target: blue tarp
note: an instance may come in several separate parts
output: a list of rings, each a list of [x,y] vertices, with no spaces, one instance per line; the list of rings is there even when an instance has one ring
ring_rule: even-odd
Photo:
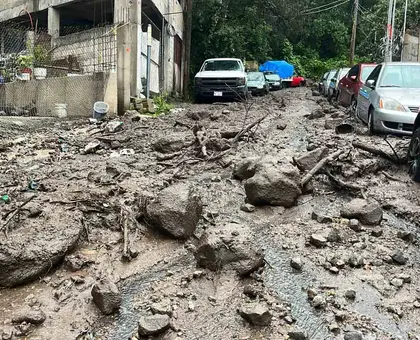
[[[270,71],[277,74],[283,79],[292,77],[294,73],[294,66],[290,64],[283,60],[284,61],[268,61],[262,65],[260,67],[260,72]]]

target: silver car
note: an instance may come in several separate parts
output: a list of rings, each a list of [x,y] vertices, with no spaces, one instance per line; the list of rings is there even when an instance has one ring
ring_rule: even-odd
[[[337,99],[338,95],[338,86],[341,79],[346,76],[346,75],[350,70],[350,68],[340,68],[335,74],[331,80],[330,83],[328,90],[328,100]]]
[[[320,90],[322,95],[326,96],[328,95],[328,91],[330,84],[332,78],[333,80],[334,75],[336,74],[337,70],[332,70],[324,74],[323,78],[320,85]]]
[[[359,91],[356,115],[367,124],[371,133],[384,133],[404,135],[412,135],[413,127],[420,105],[420,63],[397,62],[380,64],[375,68],[367,79],[365,84]]]

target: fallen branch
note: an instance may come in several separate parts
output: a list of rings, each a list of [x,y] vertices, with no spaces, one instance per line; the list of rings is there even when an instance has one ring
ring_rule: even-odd
[[[204,127],[200,126],[198,126],[194,128],[194,135],[195,135],[201,149],[202,156],[203,155],[206,159],[208,156],[206,146],[208,139],[207,133]]]
[[[0,230],[1,230],[5,233],[6,239],[7,237],[8,231],[7,226],[21,209],[30,202],[37,196],[35,195],[34,195],[30,197],[25,201],[11,213],[5,222],[1,227]]]
[[[393,176],[385,171],[382,171],[382,172],[386,178],[390,179],[391,180],[404,183],[405,182]]]
[[[335,186],[340,189],[344,189],[361,193],[364,188],[356,184],[345,182],[338,178],[332,175],[330,171],[326,170],[325,169],[325,173],[328,177],[334,186]]]
[[[128,218],[127,213],[122,207],[121,212],[121,218],[123,233],[123,239],[124,243],[123,248],[123,256],[122,254],[123,259],[129,261],[131,258],[129,252],[129,242],[128,223]]]
[[[248,125],[239,132],[235,137],[232,142],[232,145],[236,144],[243,135],[245,134],[257,125],[267,118],[268,114],[266,114],[266,115],[260,118],[256,121]]]
[[[356,141],[355,140],[352,144],[354,147],[371,153],[377,155],[390,161],[397,164],[400,164],[400,161],[393,156],[373,145],[364,144],[364,143]]]
[[[158,154],[156,157],[158,161],[161,161],[170,160],[174,158],[183,154],[183,152],[181,151],[177,152],[176,152],[169,154]]]
[[[339,157],[344,151],[345,150],[339,150],[324,158],[316,164],[314,168],[309,171],[303,178],[301,182],[301,187],[303,188],[325,165],[326,164],[331,161]]]

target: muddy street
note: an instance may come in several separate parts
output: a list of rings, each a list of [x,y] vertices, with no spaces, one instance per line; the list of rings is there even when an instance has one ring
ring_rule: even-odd
[[[408,139],[369,135],[367,129],[343,108],[332,105],[308,87],[273,92],[270,96],[252,98],[248,103],[180,104],[169,115],[158,117],[130,115],[96,124],[84,120],[62,121],[53,119],[0,117],[0,288],[0,333],[3,339],[91,339],[114,340],[151,338],[170,340],[225,339],[420,339],[419,243],[418,238],[420,187],[409,179],[406,166],[397,164],[405,155]],[[385,151],[388,159],[362,149],[367,146]]]

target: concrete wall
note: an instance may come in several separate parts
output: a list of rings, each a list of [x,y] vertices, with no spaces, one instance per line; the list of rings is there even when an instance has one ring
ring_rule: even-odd
[[[403,61],[418,62],[420,61],[420,39],[417,37],[413,36],[409,34],[406,34],[404,39],[403,54]]]
[[[42,80],[34,80],[27,82],[15,82],[2,85],[3,89],[0,93],[0,102],[11,104],[19,108],[35,101],[39,116],[54,116],[54,107],[56,103],[64,103],[68,105],[68,115],[75,117],[90,117],[92,114],[93,104],[97,101],[106,101],[110,106],[110,112],[116,112],[117,95],[116,86],[116,73],[108,73],[110,74],[98,73],[100,74],[70,77],[49,78]]]
[[[160,66],[159,62],[160,48],[160,43],[157,39],[152,39],[151,60],[151,91],[155,93],[160,93],[159,78]],[[146,78],[147,56],[147,33],[143,33],[141,41],[142,41],[142,49],[141,47],[142,53],[141,74],[142,78]]]

